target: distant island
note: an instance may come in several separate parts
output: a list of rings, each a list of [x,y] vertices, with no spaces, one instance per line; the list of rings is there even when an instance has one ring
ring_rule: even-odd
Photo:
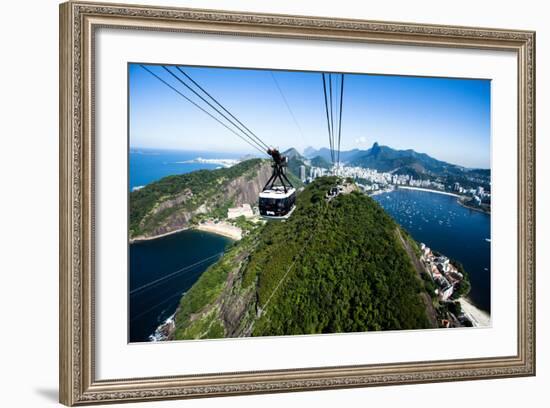
[[[236,159],[207,159],[199,157],[195,159],[178,162],[177,163],[187,164],[192,163],[199,163],[216,164],[220,165],[224,167],[230,167],[240,162],[240,160]]]

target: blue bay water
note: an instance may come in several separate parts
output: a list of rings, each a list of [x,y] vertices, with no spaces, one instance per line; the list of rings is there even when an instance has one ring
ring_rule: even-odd
[[[184,174],[193,171],[203,169],[214,169],[221,166],[217,164],[199,163],[182,163],[200,157],[206,159],[237,159],[243,156],[242,154],[192,151],[159,150],[154,149],[132,148],[129,154],[129,190],[131,191],[136,187],[144,186],[152,182],[167,176],[172,175]]]
[[[231,241],[225,237],[193,230],[188,230],[153,240],[130,244],[129,249],[129,342],[148,341],[148,336],[167,318],[174,313],[181,297],[196,281],[206,269],[218,259],[219,255]],[[220,164],[196,163],[182,163],[199,157],[207,159],[238,159],[244,155],[239,154],[192,151],[181,151],[131,148],[129,155],[129,191],[139,186],[143,186],[167,176],[183,174],[202,169],[217,169]],[[150,285],[144,289],[136,290],[146,285]],[[206,259],[205,263],[197,263]]]
[[[153,240],[134,243],[130,245],[129,254],[130,261],[129,284],[129,342],[136,342],[148,341],[148,336],[166,319],[174,313],[182,295],[191,287],[208,267],[217,261],[231,240],[225,237],[196,230],[187,230]]]
[[[392,217],[411,234],[414,239],[427,245],[431,248],[461,263],[470,277],[472,287],[469,297],[481,309],[490,312],[491,300],[491,245],[489,241],[491,234],[490,215],[469,209],[458,204],[455,197],[431,192],[401,189],[397,189],[391,192],[373,196]]]

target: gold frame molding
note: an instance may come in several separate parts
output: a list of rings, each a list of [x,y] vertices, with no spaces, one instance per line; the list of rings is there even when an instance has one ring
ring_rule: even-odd
[[[535,32],[510,30],[281,15],[257,14],[223,11],[77,2],[60,4],[60,312],[60,403],[72,405],[293,391],[525,376],[535,376]],[[518,74],[518,320],[518,347],[516,355],[487,358],[301,369],[166,377],[96,380],[94,365],[94,162],[94,66],[93,55],[95,30],[101,27],[128,29],[210,33],[247,36],[276,37],[367,42],[403,45],[419,45],[513,51],[517,54]]]

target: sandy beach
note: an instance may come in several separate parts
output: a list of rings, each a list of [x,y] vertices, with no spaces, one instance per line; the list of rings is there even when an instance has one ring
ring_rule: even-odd
[[[489,327],[491,323],[490,319],[490,315],[486,312],[479,309],[475,306],[467,299],[462,297],[459,300],[463,311],[470,320],[471,320],[474,327]]]
[[[221,235],[225,236],[234,240],[238,240],[242,239],[242,230],[234,225],[221,221],[216,223],[208,221],[197,225],[196,229]]]

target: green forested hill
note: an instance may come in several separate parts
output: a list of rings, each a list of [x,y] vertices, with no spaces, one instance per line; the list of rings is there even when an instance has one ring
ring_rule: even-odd
[[[425,308],[419,294],[422,289],[411,264],[396,235],[397,224],[370,198],[360,193],[342,195],[328,203],[318,195],[330,186],[322,185],[307,192],[302,201],[303,209],[289,225],[279,224],[265,231],[262,241],[251,257],[251,266],[245,271],[256,275],[259,307],[266,309],[255,325],[253,335],[350,332],[357,331],[424,328],[428,325]],[[275,287],[291,262],[295,262],[292,270],[270,300]]]
[[[309,185],[298,197],[296,210],[287,222],[271,222],[232,247],[219,263],[208,269],[182,300],[176,319],[176,338],[220,337],[307,334],[380,330],[425,328],[429,326],[425,307],[420,295],[424,288],[416,276],[410,260],[396,234],[398,227],[374,200],[357,192],[338,196],[329,202],[325,200],[325,193],[336,180],[324,177]]]

